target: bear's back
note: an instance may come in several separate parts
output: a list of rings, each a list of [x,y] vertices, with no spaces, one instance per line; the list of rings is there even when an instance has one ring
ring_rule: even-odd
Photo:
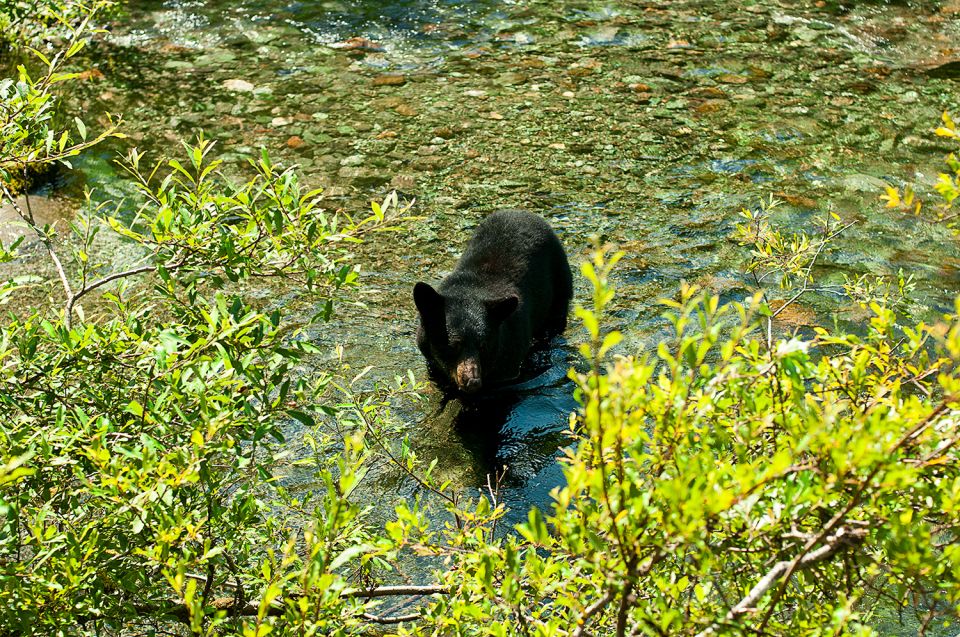
[[[484,219],[474,233],[453,274],[468,274],[479,279],[477,283],[509,283],[519,286],[529,276],[557,264],[559,260],[566,262],[565,254],[559,241],[548,222],[538,215],[522,210],[502,210],[493,213]]]

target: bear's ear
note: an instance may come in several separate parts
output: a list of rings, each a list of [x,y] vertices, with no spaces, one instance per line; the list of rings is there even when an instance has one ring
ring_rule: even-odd
[[[445,305],[443,296],[428,284],[419,281],[415,286],[413,291],[413,295],[415,303],[425,327],[443,325],[444,323],[444,307]]]
[[[500,299],[492,300],[486,302],[487,310],[492,323],[496,324],[504,321],[517,309],[519,302],[519,297],[515,295],[511,295]]]

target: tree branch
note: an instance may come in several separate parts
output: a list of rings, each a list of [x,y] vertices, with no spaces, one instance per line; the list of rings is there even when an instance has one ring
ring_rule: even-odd
[[[607,590],[602,598],[601,598],[586,608],[579,619],[577,628],[571,633],[571,637],[584,637],[587,633],[587,627],[588,623],[592,617],[603,610],[615,598],[615,592],[612,590]]]
[[[368,589],[346,589],[341,594],[342,597],[355,598],[353,597],[370,598],[392,596],[417,596],[437,594],[450,594],[449,587],[437,585],[430,586],[384,586]]]
[[[32,215],[26,212],[20,207],[15,198],[5,184],[0,183],[3,194],[12,205],[14,210],[35,233],[42,242],[55,265],[60,280],[68,299],[73,296],[73,292],[60,259],[55,250],[50,237],[37,226]],[[70,326],[69,314],[66,318],[68,330]]]
[[[720,624],[734,622],[741,616],[756,610],[756,605],[770,589],[774,587],[782,577],[787,576],[797,571],[809,568],[832,557],[843,548],[861,543],[866,537],[868,530],[863,528],[855,528],[841,527],[837,532],[826,538],[824,545],[815,550],[801,553],[800,559],[778,561],[737,604],[729,610],[722,622],[717,621],[695,637],[708,637],[715,634]]]
[[[434,585],[432,586],[386,586],[364,589],[346,589],[339,595],[343,598],[374,598],[394,596],[419,596],[451,593],[447,586]],[[210,601],[205,607],[229,612],[233,616],[258,616],[260,608],[261,600],[253,600],[240,604],[238,599],[231,597],[220,597]],[[141,605],[136,607],[137,612],[146,615],[160,615],[186,623],[190,621],[190,610],[182,601],[173,600],[160,605]],[[415,614],[382,617],[363,612],[363,618],[379,623],[389,624],[418,619],[421,615]],[[283,615],[286,610],[280,598],[274,600],[266,610],[266,615],[275,617]],[[201,575],[191,575],[192,579],[203,581],[207,579]]]
[[[392,624],[410,621],[414,621],[421,618],[420,613],[413,613],[405,615],[391,616],[379,616],[367,613],[362,613],[363,618],[376,623],[385,624]]]

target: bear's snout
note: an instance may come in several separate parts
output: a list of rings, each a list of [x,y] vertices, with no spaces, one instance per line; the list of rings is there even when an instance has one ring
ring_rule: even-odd
[[[478,392],[482,388],[480,363],[475,359],[472,358],[459,361],[456,370],[456,383],[459,389],[464,392],[470,394]]]

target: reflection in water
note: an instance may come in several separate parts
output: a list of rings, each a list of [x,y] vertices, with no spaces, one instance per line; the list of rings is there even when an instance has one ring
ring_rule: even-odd
[[[578,407],[573,395],[573,383],[566,377],[570,364],[567,348],[556,347],[535,353],[531,356],[529,379],[467,402],[455,397],[446,401],[435,417],[435,422],[450,433],[447,444],[461,446],[464,453],[458,457],[471,463],[472,486],[485,492],[502,475],[500,498],[508,507],[505,529],[523,520],[530,502],[544,507],[549,505],[551,489],[562,484],[562,473],[556,460],[564,446],[570,444],[569,415]]]

